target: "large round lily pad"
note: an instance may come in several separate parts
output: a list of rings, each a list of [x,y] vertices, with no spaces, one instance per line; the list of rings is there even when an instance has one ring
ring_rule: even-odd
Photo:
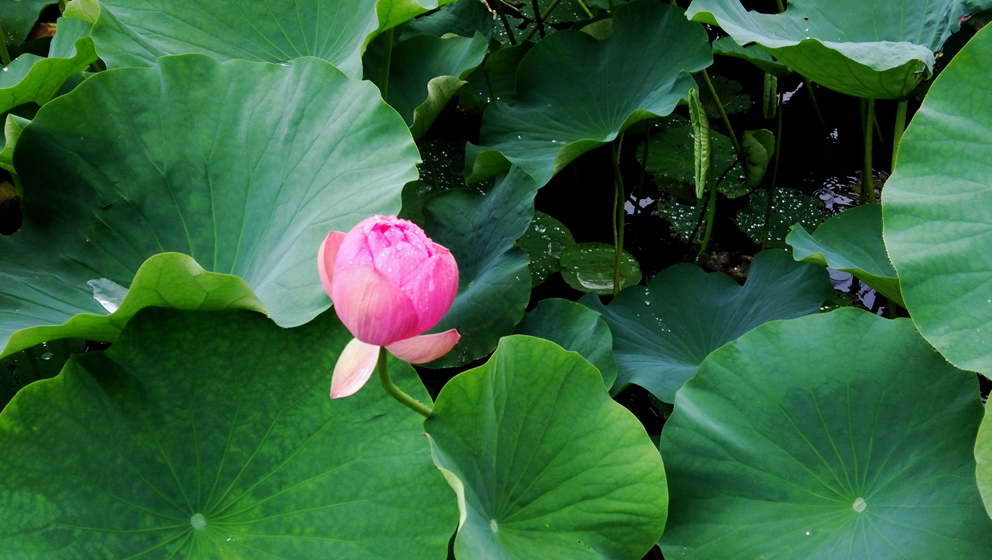
[[[872,559],[987,558],[992,547],[992,523],[985,511],[975,481],[974,440],[983,413],[975,376],[952,367],[920,337],[909,319],[887,320],[857,309],[842,309],[829,313],[763,325],[710,355],[677,395],[674,412],[662,432],[661,450],[666,462],[671,500],[669,524],[660,544],[667,558],[718,560],[731,559]]]
[[[144,260],[163,251],[188,254],[207,271],[234,275],[244,280],[278,324],[289,327],[307,322],[331,304],[320,283],[314,255],[329,230],[347,231],[368,214],[394,214],[399,210],[402,185],[416,177],[419,154],[401,117],[383,103],[374,85],[350,80],[325,62],[314,58],[297,60],[290,67],[241,61],[220,63],[200,55],[162,58],[158,67],[100,73],[43,107],[19,136],[13,160],[24,186],[22,230],[0,241],[0,340],[25,327],[61,324],[78,312],[107,313],[93,298],[90,282],[106,279],[126,289]]]
[[[93,28],[93,37],[101,57],[110,68],[151,66],[160,56],[193,53],[208,55],[219,60],[241,59],[255,61],[284,63],[297,58],[312,56],[326,60],[350,77],[361,79],[361,51],[376,34],[439,6],[438,0],[427,0],[421,5],[418,0],[285,0],[275,3],[265,0],[242,0],[235,3],[204,0],[100,0],[100,15]]]
[[[430,461],[420,418],[373,384],[349,399],[329,400],[328,389],[335,361],[351,336],[331,312],[298,329],[281,329],[259,314],[244,312],[200,312],[148,309],[136,315],[118,341],[107,351],[74,356],[58,377],[34,383],[17,394],[0,415],[0,495],[0,556],[7,558],[347,558],[351,559],[442,558],[457,518],[454,496]],[[405,388],[423,400],[428,395],[410,367],[395,360],[390,367]]]
[[[895,172],[886,183],[882,202],[885,246],[898,274],[906,307],[925,338],[958,367],[992,375],[992,251],[992,150],[992,113],[988,109],[992,100],[992,29],[983,29],[959,52],[936,80],[902,140]]]
[[[609,398],[598,370],[574,352],[566,352],[554,343],[531,337],[515,336],[503,338],[491,360],[450,380],[441,391],[430,417],[424,423],[435,461],[457,493],[461,516],[454,548],[456,558],[500,560],[640,559],[652,546],[665,526],[667,503],[666,475],[662,460],[640,423],[627,410]]]
[[[686,21],[682,10],[654,0],[639,0],[615,9],[612,36],[600,42],[582,31],[569,30],[557,32],[538,42],[521,61],[516,74],[516,105],[495,102],[484,114],[478,146],[469,145],[470,181],[492,175],[513,163],[521,167],[542,187],[557,172],[579,155],[614,139],[630,125],[650,117],[670,115],[679,102],[688,99],[688,91],[696,85],[689,74],[712,65],[712,56],[706,33],[702,26]],[[635,52],[651,56],[630,56]]]
[[[786,12],[779,14],[764,14],[747,11],[738,0],[694,0],[685,14],[694,21],[718,25],[741,45],[756,43],[762,46],[783,64],[824,86],[849,95],[879,99],[898,99],[906,97],[917,85],[932,74],[935,52],[940,50],[945,40],[958,26],[958,19],[967,12],[962,0],[834,0],[827,2],[816,0],[790,0]]]
[[[784,241],[792,247],[794,259],[850,273],[897,304],[904,307],[896,271],[889,260],[882,237],[882,210],[879,205],[873,204],[850,209],[822,223],[811,236],[801,224],[795,225]]]
[[[605,307],[593,293],[583,297],[580,302],[600,313],[609,326],[613,337],[613,348],[619,370],[613,393],[618,392],[631,383],[643,387],[664,402],[673,403],[677,390],[694,375],[701,362],[714,350],[766,322],[797,317],[817,312],[824,301],[833,297],[834,293],[825,270],[817,266],[796,262],[784,251],[763,251],[754,257],[745,286],[740,286],[729,276],[719,273],[708,274],[695,265],[685,264],[672,266],[655,276],[647,286],[637,286],[624,290]]]

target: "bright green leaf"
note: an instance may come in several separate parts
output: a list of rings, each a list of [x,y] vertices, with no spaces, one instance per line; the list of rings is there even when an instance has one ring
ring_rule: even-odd
[[[617,364],[613,354],[611,333],[608,326],[596,312],[580,304],[559,298],[541,300],[532,311],[528,312],[517,326],[515,334],[529,335],[552,341],[565,349],[577,352],[595,366],[600,372],[607,388],[612,387],[617,376]]]
[[[501,560],[563,560],[592,558],[637,560],[647,553],[663,530],[666,518],[667,494],[664,465],[642,426],[627,410],[609,398],[598,370],[576,353],[567,352],[550,342],[528,336],[504,337],[492,358],[484,365],[461,374],[445,384],[424,427],[431,443],[432,457],[458,495],[461,519],[453,550],[457,558]]]
[[[681,10],[653,0],[640,0],[617,8],[614,14],[613,33],[608,40],[599,41],[580,31],[569,30],[557,32],[538,42],[522,60],[516,74],[517,104],[494,103],[484,114],[478,146],[469,145],[467,156],[471,171],[470,181],[487,177],[514,164],[520,166],[541,186],[566,165],[583,153],[611,141],[632,124],[651,117],[669,115],[695,85],[689,73],[705,68],[713,62],[704,28],[686,21]],[[651,56],[630,56],[630,52],[650,52]]]
[[[793,249],[793,255],[796,260],[825,266],[851,274],[895,303],[904,307],[896,271],[889,260],[882,238],[882,208],[878,205],[868,205],[852,208],[826,221],[811,235],[801,226],[794,227],[785,240]]]
[[[459,267],[459,292],[452,306],[432,332],[441,332],[455,327],[461,335],[459,343],[445,356],[428,364],[427,367],[452,367],[465,364],[485,356],[495,348],[500,337],[511,334],[523,315],[530,296],[531,285],[528,255],[513,243],[525,233],[533,217],[537,187],[527,175],[515,168],[499,180],[489,194],[466,188],[447,190],[429,199],[424,206],[425,230],[432,240],[450,249]]]
[[[975,375],[953,368],[921,338],[909,319],[887,320],[857,309],[841,309],[833,312],[766,324],[712,353],[677,394],[674,411],[660,438],[671,494],[670,521],[660,544],[666,557],[705,560],[801,559],[985,558],[992,549],[992,522],[986,514],[975,481],[974,440],[983,413]]]
[[[783,14],[764,14],[747,11],[738,0],[694,0],[685,14],[693,21],[718,25],[741,46],[756,42],[781,62],[804,76],[824,86],[849,95],[879,99],[899,99],[905,97],[933,72],[934,52],[940,50],[945,40],[959,26],[958,19],[967,12],[961,0],[835,0],[828,2],[813,0],[791,0]]]
[[[159,67],[100,72],[74,90],[44,106],[19,137],[13,160],[24,186],[24,224],[15,235],[0,238],[0,341],[22,328],[63,324],[77,313],[107,314],[88,285],[105,280],[126,288],[145,259],[162,252],[184,253],[211,272],[235,275],[244,280],[278,324],[288,327],[305,323],[331,305],[319,279],[316,263],[318,246],[330,230],[347,231],[367,215],[397,213],[402,185],[416,177],[417,150],[401,117],[382,102],[374,85],[350,80],[324,61],[302,58],[289,67],[240,61],[221,63],[200,55],[161,58]]]
[[[93,42],[89,35],[90,24],[73,19],[59,18],[57,32],[52,42],[49,58],[43,58],[30,54],[22,54],[0,73],[0,115],[17,106],[29,103],[43,105],[52,99],[70,76],[84,69],[98,59]]]
[[[920,110],[916,113],[900,145],[896,170],[886,183],[883,196],[884,242],[899,279],[905,304],[922,335],[952,363],[961,368],[992,376],[992,254],[987,250],[992,240],[992,159],[988,148],[992,143],[992,113],[988,109],[992,100],[992,29],[983,29],[956,55],[933,84]]]
[[[112,342],[117,338],[129,320],[140,310],[146,307],[167,307],[190,310],[210,310],[243,309],[266,313],[265,307],[255,296],[243,280],[235,276],[207,272],[188,256],[175,253],[163,253],[150,258],[142,264],[125,296],[122,288],[107,279],[98,279],[87,281],[87,287],[109,315],[84,313],[74,316],[61,325],[32,327],[18,331],[10,337],[1,355],[8,355],[14,352],[46,341],[67,338],[82,338],[95,341]]]
[[[74,356],[59,377],[34,383],[19,392],[0,415],[0,491],[5,497],[0,503],[0,556],[7,558],[135,558],[139,557],[212,558],[321,558],[378,559],[443,557],[457,516],[453,496],[431,463],[422,433],[422,418],[396,402],[375,384],[350,397],[331,401],[328,397],[331,370],[351,335],[329,312],[304,327],[283,330],[258,314],[239,312],[202,313],[148,308],[137,315],[110,350]],[[423,400],[428,395],[409,366],[394,360],[390,366],[402,386]]]
[[[16,172],[13,166],[13,154],[16,143],[23,129],[30,121],[8,113],[4,124],[4,142],[0,151],[0,167],[8,171],[13,174]]]
[[[777,250],[758,253],[751,265],[746,283],[741,287],[730,277],[721,273],[708,274],[695,265],[683,264],[673,266],[657,274],[645,287],[639,286],[623,291],[605,307],[596,296],[584,296],[580,302],[599,312],[610,327],[613,337],[613,350],[620,370],[612,392],[617,393],[629,384],[640,385],[664,402],[673,403],[677,391],[696,371],[700,364],[711,352],[765,322],[793,318],[818,312],[823,302],[835,296],[826,271],[819,267],[795,262],[786,252]]]
[[[975,444],[976,472],[978,486],[988,513],[992,516],[992,407],[986,406],[984,418],[980,426]]]

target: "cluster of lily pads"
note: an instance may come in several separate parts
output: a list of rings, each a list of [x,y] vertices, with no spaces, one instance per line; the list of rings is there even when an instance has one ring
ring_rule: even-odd
[[[903,100],[933,77],[936,54],[966,16],[992,7],[979,0],[793,0],[772,15],[749,11],[737,0],[546,1],[314,0],[68,0],[19,0],[0,4],[0,114],[4,115],[2,203],[16,202],[20,224],[0,240],[0,358],[17,380],[0,387],[0,558],[297,558],[617,559],[886,558],[985,558],[992,555],[992,416],[983,406],[978,376],[992,377],[992,32],[981,29],[938,75],[904,133],[905,103],[896,119],[894,168],[876,205],[871,183],[862,186],[865,201],[809,231],[771,211],[802,197],[775,185],[778,130],[734,131],[708,69],[716,56],[741,59],[765,75],[764,115],[781,116],[780,81],[795,73],[824,87],[865,100],[866,177],[870,178],[874,99]],[[417,369],[390,356],[395,384],[432,408],[426,421],[371,383],[349,399],[328,399],[331,371],[351,336],[332,311],[315,260],[328,231],[346,231],[375,213],[411,219],[455,256],[460,283],[453,306],[431,333],[457,329],[461,339],[450,353]],[[745,284],[685,262],[643,279],[636,255],[624,250],[625,203],[635,179],[619,167],[625,149],[666,197],[657,208],[680,239],[706,247],[718,198],[752,197],[737,225],[764,249],[753,256]],[[538,191],[573,162],[596,149],[610,151],[613,242],[577,242],[564,222],[534,208]],[[428,143],[446,112],[483,110],[477,137],[464,145],[464,183],[443,185]],[[836,296],[826,267],[852,274],[902,310],[887,319],[857,308],[824,308]],[[655,434],[612,397],[637,385],[670,417]],[[532,298],[533,289],[559,271],[579,300]],[[43,10],[59,10],[53,38],[27,40]],[[456,374],[432,395],[423,382]]]

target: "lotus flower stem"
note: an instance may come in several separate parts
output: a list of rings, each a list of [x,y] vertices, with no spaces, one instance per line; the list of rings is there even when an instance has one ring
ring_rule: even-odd
[[[504,8],[502,4],[502,0],[495,0],[496,9],[499,16],[507,33],[510,44],[515,46],[517,43],[516,38],[512,28],[508,22],[505,13]]]
[[[576,1],[584,12],[586,13],[587,17],[591,18],[594,16],[593,15],[583,0],[576,0]]]
[[[389,28],[385,33],[385,44],[381,70],[379,88],[381,92],[382,99],[388,103],[387,98],[388,81],[391,63],[391,53],[393,45],[394,32],[394,28]]]
[[[11,62],[10,56],[6,46],[4,38],[0,35],[0,62],[4,67],[8,66]]]
[[[822,131],[827,132],[827,127],[821,111],[814,91],[812,82],[808,78],[804,77],[803,78],[804,85],[809,97],[817,119]]]
[[[531,0],[533,10],[535,15],[536,21],[536,25],[534,26],[538,31],[541,38],[546,37],[546,33],[544,27],[544,19],[541,14],[539,5],[538,4],[538,0]],[[533,35],[533,28],[529,34],[529,35]]]
[[[893,138],[893,146],[891,166],[891,172],[895,171],[897,157],[900,143],[906,127],[906,121],[908,105],[908,99],[902,99],[898,101],[895,122],[895,126]]]
[[[864,141],[864,161],[862,181],[862,191],[860,197],[862,203],[866,201],[873,204],[876,202],[874,190],[872,160],[872,145],[874,133],[874,115],[875,99],[868,99],[865,114]]]
[[[536,0],[534,0],[534,9],[538,25],[531,28],[524,38],[524,40],[528,40],[532,38],[536,31],[539,29],[541,30],[541,36],[544,37],[543,23],[550,15],[555,8],[559,5],[561,0],[554,0],[543,13],[539,13]]]
[[[765,249],[770,239],[771,232],[770,223],[777,181],[782,144],[783,124],[783,116],[784,106],[781,102],[782,98],[782,86],[780,83],[776,94],[777,112],[777,130],[775,138],[776,145],[775,149],[772,178],[768,192],[768,197],[766,209],[764,234],[761,245],[761,250]]]
[[[780,13],[785,11],[785,7],[782,0],[775,0],[777,8]]]
[[[613,219],[615,254],[615,266],[613,290],[613,295],[617,295],[621,289],[621,271],[623,252],[625,212],[624,206],[625,198],[625,191],[619,165],[619,151],[616,144],[611,141],[610,146],[612,163],[615,179],[614,219]],[[617,142],[622,142],[622,136]]]
[[[380,348],[377,364],[378,375],[381,383],[386,392],[398,401],[404,405],[425,417],[429,417],[431,413],[431,408],[421,403],[395,385],[392,381],[388,372],[387,359],[387,352],[385,348]]]
[[[642,162],[641,171],[637,188],[637,195],[639,199],[642,196],[644,183],[646,178],[646,168],[648,163],[650,139],[651,130],[653,125],[651,119],[645,120],[646,126],[646,131],[641,161]]]
[[[702,259],[708,247],[712,232],[715,219],[716,209],[716,203],[717,193],[715,188],[711,188],[710,198],[708,204],[707,216],[706,221],[707,221],[702,244],[696,258],[697,265]]]
[[[705,68],[701,73],[708,90],[714,101],[725,127],[732,142],[739,159],[744,166],[747,165],[742,148],[726,113],[719,97]]]

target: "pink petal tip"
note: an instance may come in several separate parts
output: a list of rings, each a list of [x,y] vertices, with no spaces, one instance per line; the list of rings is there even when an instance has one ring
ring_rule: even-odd
[[[357,392],[369,379],[374,371],[377,363],[380,347],[362,342],[356,338],[351,340],[346,346],[340,355],[333,371],[330,393],[330,398],[335,399],[350,396]]]
[[[386,346],[387,350],[396,357],[404,361],[415,364],[426,363],[437,359],[448,353],[457,343],[460,339],[460,335],[455,328],[441,333],[417,336],[398,341]]]

